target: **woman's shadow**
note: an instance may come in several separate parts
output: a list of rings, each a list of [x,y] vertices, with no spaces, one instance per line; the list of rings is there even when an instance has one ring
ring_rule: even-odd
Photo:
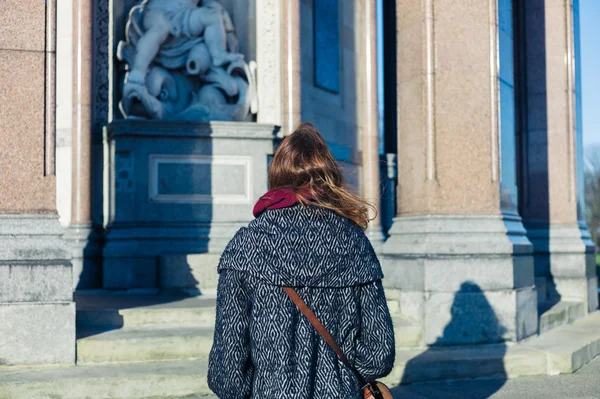
[[[503,359],[506,352],[506,344],[501,340],[507,329],[500,324],[494,311],[478,285],[472,282],[464,282],[459,292],[455,295],[451,309],[451,319],[444,329],[443,335],[436,340],[429,349],[407,362],[400,385],[392,390],[395,397],[408,398],[460,398],[483,399],[489,398],[505,384],[507,377]],[[428,384],[427,382],[440,379],[455,380],[471,378],[477,373],[488,378],[479,380]],[[483,342],[489,345],[467,348],[457,346]],[[416,381],[426,383],[417,385],[405,385]]]

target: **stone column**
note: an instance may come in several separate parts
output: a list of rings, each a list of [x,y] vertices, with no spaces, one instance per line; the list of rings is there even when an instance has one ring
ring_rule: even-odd
[[[362,150],[362,189],[364,198],[379,208],[380,202],[380,182],[378,136],[377,71],[377,21],[376,17],[377,1],[363,0],[361,4],[362,9],[360,13],[361,17],[362,32],[361,36],[362,40],[360,52],[362,63],[360,70],[360,78],[357,82],[361,82],[362,112],[361,118]],[[370,216],[374,219],[369,224],[367,233],[376,250],[380,251],[384,239],[380,221],[379,212],[371,212]]]
[[[72,86],[73,82],[72,75],[72,42],[73,34],[72,23],[73,19],[72,0],[57,0],[57,69],[56,84],[57,91],[56,106],[56,179],[57,209],[62,226],[69,226],[71,215],[71,157],[72,151],[71,147],[72,133],[71,127],[72,117]]]
[[[524,9],[524,33],[527,45],[523,53],[527,68],[524,72],[527,95],[524,101],[525,116],[524,121],[523,197],[522,212],[529,237],[535,247],[535,274],[541,302],[549,306],[559,301],[571,301],[584,302],[588,311],[596,309],[598,305],[597,282],[595,275],[594,248],[584,221],[582,183],[583,166],[581,148],[577,143],[581,139],[580,114],[577,101],[578,92],[576,71],[579,60],[575,51],[579,39],[574,32],[574,23],[578,20],[577,9],[573,10],[572,4],[577,5],[578,1],[560,0],[541,2],[526,2]]]
[[[97,234],[93,231],[92,220],[92,124],[93,62],[93,2],[85,0],[73,0],[73,41],[72,128],[72,160],[71,171],[72,175],[71,192],[71,217],[68,231],[65,236],[72,249],[73,277],[73,285],[75,289],[90,288],[98,288],[100,283]]]
[[[518,215],[503,214],[500,207],[499,73],[498,68],[498,0],[472,1],[465,0],[420,2],[397,0],[398,114],[398,212],[383,250],[387,286],[401,290],[401,309],[404,314],[423,323],[425,344],[470,344],[522,339],[537,332],[537,305],[530,243]]]
[[[283,29],[282,18],[283,14],[282,7],[286,3],[279,0],[256,0],[256,45],[257,79],[258,84],[257,89],[259,108],[256,122],[263,123],[269,123],[281,126],[283,113],[282,105],[283,99],[282,34]]]
[[[288,135],[298,126],[301,121],[302,114],[301,99],[301,46],[300,23],[301,14],[300,10],[301,4],[300,0],[288,0],[282,2],[282,44],[283,66],[283,121],[282,130],[284,135]]]
[[[0,18],[0,79],[5,101],[0,102],[1,136],[0,156],[0,270],[0,365],[24,364],[73,363],[75,358],[75,308],[72,299],[70,254],[62,238],[62,231],[56,210],[54,163],[55,18],[56,14],[55,1],[45,1],[18,7],[5,7]]]

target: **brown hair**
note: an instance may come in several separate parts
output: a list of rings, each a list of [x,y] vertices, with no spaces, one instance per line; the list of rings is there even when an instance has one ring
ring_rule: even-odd
[[[269,171],[269,184],[271,189],[282,188],[292,189],[302,205],[312,204],[329,209],[351,220],[362,229],[366,229],[369,221],[369,208],[375,210],[374,206],[351,193],[344,181],[343,174],[321,135],[312,123],[306,122],[299,125],[293,133],[284,139],[275,153]]]

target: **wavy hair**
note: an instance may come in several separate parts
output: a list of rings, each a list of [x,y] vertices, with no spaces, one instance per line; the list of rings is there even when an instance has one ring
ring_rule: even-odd
[[[300,124],[291,135],[285,137],[274,155],[269,171],[268,181],[271,189],[283,188],[293,190],[301,204],[305,206],[309,204],[315,205],[332,210],[338,214],[349,219],[364,230],[366,229],[370,220],[369,215],[369,209],[375,211],[375,207],[370,203],[351,193],[346,184],[341,170],[323,138],[312,123],[306,122]]]

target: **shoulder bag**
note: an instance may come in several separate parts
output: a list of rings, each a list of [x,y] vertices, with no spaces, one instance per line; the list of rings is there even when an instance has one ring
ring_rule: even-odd
[[[384,384],[378,381],[372,382],[366,382],[349,361],[325,327],[308,307],[304,301],[300,297],[293,287],[283,287],[283,289],[298,308],[313,326],[321,336],[334,351],[338,357],[355,375],[361,388],[364,399],[393,399],[389,388]]]

